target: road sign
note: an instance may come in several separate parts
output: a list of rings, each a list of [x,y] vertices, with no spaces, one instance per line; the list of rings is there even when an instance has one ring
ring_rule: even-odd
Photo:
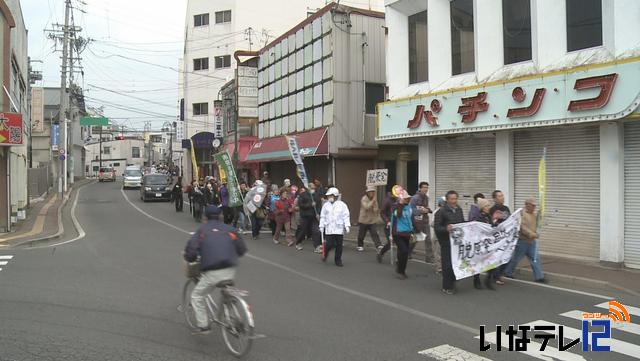
[[[64,154],[60,154],[59,157],[60,160],[64,161],[65,159],[65,155]]]
[[[53,150],[51,151],[57,152],[59,149],[58,144],[52,144],[51,149]]]
[[[80,125],[83,126],[105,126],[109,125],[109,123],[108,118],[102,117],[81,117],[80,121]]]

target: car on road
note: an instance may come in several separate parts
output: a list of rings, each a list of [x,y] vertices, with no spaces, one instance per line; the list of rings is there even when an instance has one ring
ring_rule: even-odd
[[[130,188],[140,188],[142,181],[143,173],[139,167],[127,167],[123,174],[123,184],[122,189]]]
[[[116,173],[113,167],[100,167],[98,176],[99,182],[110,181],[115,182],[116,180]]]
[[[161,174],[149,174],[143,176],[140,191],[140,198],[145,202],[148,200],[162,200],[169,201],[171,200],[172,182],[172,178],[169,176]]]

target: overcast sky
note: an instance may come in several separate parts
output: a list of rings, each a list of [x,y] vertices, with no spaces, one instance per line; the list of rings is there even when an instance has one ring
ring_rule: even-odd
[[[176,70],[182,53],[185,15],[187,0],[73,0],[75,24],[83,28],[80,36],[93,39],[81,56],[84,75],[75,74],[75,82],[84,88],[87,106],[93,107],[104,106],[105,114],[114,123],[141,130],[147,121],[152,121],[152,130],[160,129],[165,121],[173,121],[178,113],[178,74]],[[43,62],[33,64],[34,70],[43,70],[43,81],[41,86],[60,87],[60,67],[61,47],[49,39],[47,29],[52,29],[54,23],[64,24],[64,0],[21,0],[25,20],[29,33],[29,55],[32,60]],[[369,0],[340,1],[351,6],[368,7]],[[384,0],[371,0],[380,11]],[[261,28],[257,23],[255,28]]]

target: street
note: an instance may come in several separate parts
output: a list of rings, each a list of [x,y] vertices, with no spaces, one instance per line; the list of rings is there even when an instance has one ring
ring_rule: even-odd
[[[598,295],[597,290],[567,291],[559,284],[543,285],[512,280],[495,291],[474,289],[470,278],[458,282],[459,293],[451,297],[440,292],[441,279],[430,266],[415,261],[409,263],[408,280],[397,280],[390,264],[377,264],[374,251],[357,253],[353,244],[345,243],[344,268],[335,267],[330,261],[323,265],[308,243],[303,251],[272,244],[269,234],[263,234],[257,241],[245,236],[250,253],[242,259],[238,272],[237,286],[250,292],[248,299],[255,317],[257,337],[247,360],[373,360],[485,359],[504,360],[563,359],[626,360],[640,357],[640,298],[626,295]],[[175,213],[172,205],[165,202],[142,203],[138,190],[122,190],[120,181],[112,183],[92,183],[80,189],[75,214],[87,236],[74,242],[31,249],[0,249],[0,360],[233,360],[226,352],[218,328],[206,336],[191,336],[178,309],[184,277],[180,253],[196,224],[187,212]],[[486,343],[497,325],[513,325],[551,323],[564,325],[565,338],[579,338],[581,330],[580,312],[607,312],[597,306],[614,298],[628,307],[632,322],[613,329],[612,352],[582,353],[579,344],[567,352],[558,352],[557,340],[552,340],[544,354],[538,351],[540,340],[531,340],[528,352],[508,352],[508,338],[502,337],[503,351],[480,352],[479,344],[480,325],[487,325]],[[456,358],[443,356],[444,344],[470,353]]]

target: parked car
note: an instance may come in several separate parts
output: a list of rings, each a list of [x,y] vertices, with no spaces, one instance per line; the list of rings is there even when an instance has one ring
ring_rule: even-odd
[[[149,174],[143,176],[140,191],[140,198],[145,202],[148,200],[162,200],[169,201],[171,200],[172,182],[172,178],[168,176],[160,174]]]
[[[140,167],[127,167],[123,174],[123,189],[130,188],[138,188],[141,186],[143,174]]]
[[[99,173],[98,176],[99,182],[110,181],[115,182],[116,180],[116,173],[113,167],[103,167],[99,169]]]

